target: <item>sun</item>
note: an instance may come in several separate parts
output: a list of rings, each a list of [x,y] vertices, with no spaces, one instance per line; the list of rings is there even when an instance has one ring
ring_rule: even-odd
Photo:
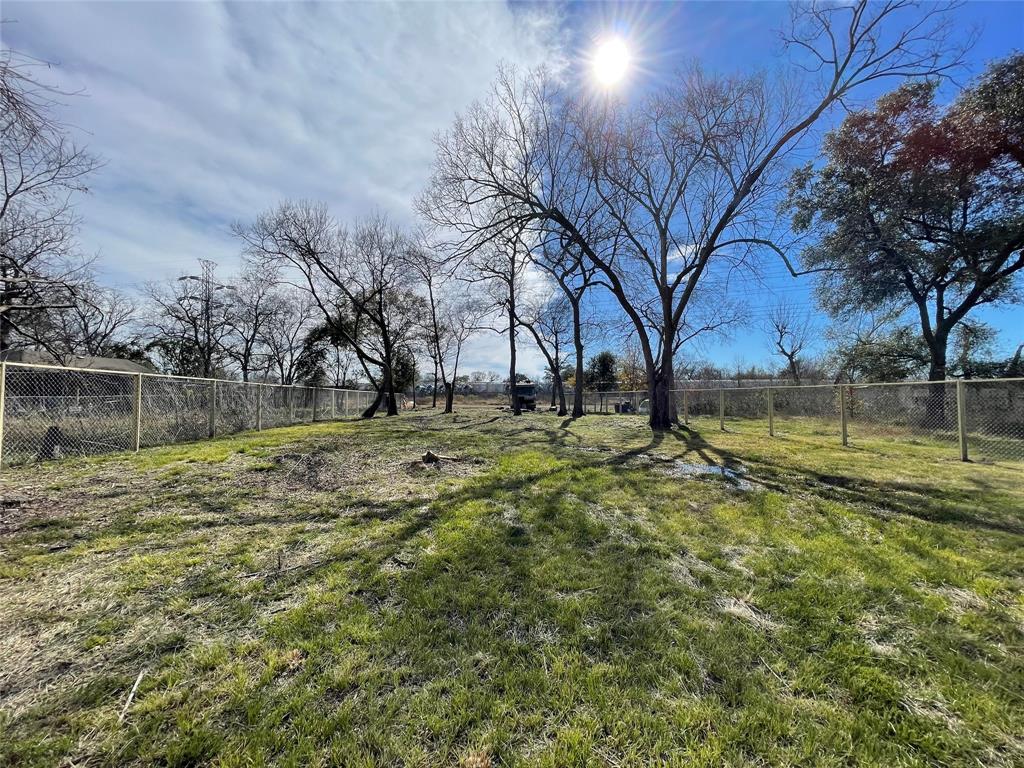
[[[624,40],[617,36],[607,38],[600,42],[594,53],[592,61],[593,74],[598,83],[606,87],[614,86],[624,78],[629,68],[631,59],[629,49]]]

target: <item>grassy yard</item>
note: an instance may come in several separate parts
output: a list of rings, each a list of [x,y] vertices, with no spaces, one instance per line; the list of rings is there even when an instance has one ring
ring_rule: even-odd
[[[640,418],[589,416],[575,423],[542,413],[523,417],[480,411],[454,417],[425,415],[298,427],[112,457],[4,471],[0,481],[0,765],[221,765],[225,766],[644,765],[1023,765],[1024,746],[1024,466],[959,463],[950,448],[863,441],[848,449],[790,427],[784,438],[720,431],[711,423],[652,437]],[[458,459],[427,466],[416,460],[427,449]]]

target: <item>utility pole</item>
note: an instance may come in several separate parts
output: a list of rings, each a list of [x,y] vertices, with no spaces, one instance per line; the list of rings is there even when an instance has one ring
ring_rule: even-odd
[[[199,301],[199,317],[201,326],[199,332],[201,336],[200,351],[202,358],[202,378],[212,378],[214,373],[215,333],[214,310],[223,308],[226,304],[216,296],[219,291],[235,291],[234,286],[218,283],[215,279],[216,262],[206,259],[200,259],[201,275],[184,275],[178,278],[178,282],[194,282],[199,286],[196,294],[182,297],[182,300]]]

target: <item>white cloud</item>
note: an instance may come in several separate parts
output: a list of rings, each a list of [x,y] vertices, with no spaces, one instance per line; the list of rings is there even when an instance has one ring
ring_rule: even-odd
[[[503,4],[461,3],[8,3],[4,4],[3,45],[57,64],[44,75],[65,90],[85,94],[67,98],[63,117],[105,162],[77,207],[83,221],[80,238],[84,251],[99,254],[101,271],[109,282],[129,286],[190,268],[198,257],[214,259],[225,274],[237,266],[238,248],[230,233],[231,222],[250,218],[284,198],[322,199],[342,221],[381,209],[404,223],[413,223],[412,201],[427,180],[433,153],[432,137],[475,99],[483,96],[501,60],[527,68],[561,56],[559,21],[546,11],[511,9]],[[507,344],[501,337],[483,333],[469,343],[463,369],[507,369]],[[539,352],[524,347],[522,368],[531,372],[542,370]]]
[[[696,253],[696,245],[692,244],[678,244],[669,254],[667,260],[670,263],[686,263],[692,260]]]
[[[287,196],[325,200],[338,218],[347,219],[380,209],[407,223],[412,219],[411,202],[428,177],[433,134],[449,125],[455,113],[484,93],[501,59],[529,67],[559,55],[557,21],[536,11],[514,11],[501,4],[273,3],[7,3],[4,8],[3,44],[59,65],[46,74],[65,89],[87,94],[68,98],[64,117],[107,164],[92,180],[92,193],[80,201],[82,246],[99,254],[109,279],[128,284],[167,274],[199,257],[213,258],[229,270],[237,261],[237,247],[228,233],[232,220],[249,218]]]
[[[467,340],[460,365],[460,374],[468,374],[472,371],[497,371],[507,380],[509,369],[509,346],[507,334],[496,334],[492,332],[481,332]],[[540,380],[547,366],[543,356],[525,332],[521,331],[517,334],[517,372],[525,374],[536,380]]]

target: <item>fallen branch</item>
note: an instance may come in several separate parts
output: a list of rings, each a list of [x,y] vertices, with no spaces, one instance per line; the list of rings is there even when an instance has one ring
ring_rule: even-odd
[[[460,457],[436,454],[429,450],[423,454],[422,461],[425,464],[436,463],[442,460],[451,461],[462,461]]]

